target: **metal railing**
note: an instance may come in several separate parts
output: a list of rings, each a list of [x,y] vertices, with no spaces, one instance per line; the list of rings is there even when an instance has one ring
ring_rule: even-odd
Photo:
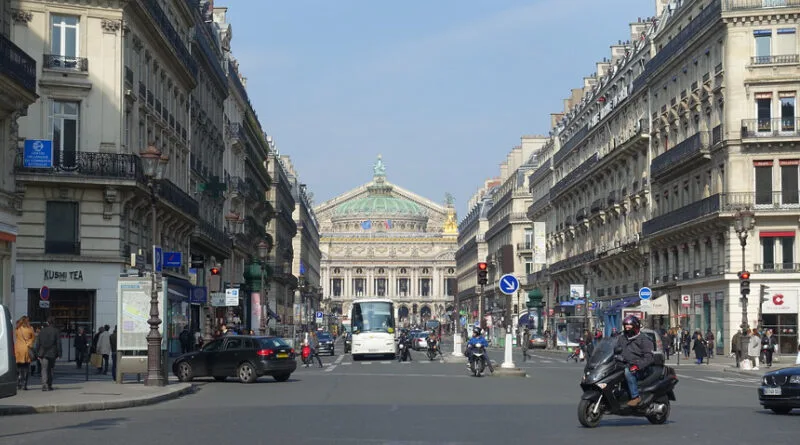
[[[580,129],[574,133],[570,139],[566,141],[559,151],[554,154],[553,158],[553,163],[557,164],[567,156],[571,151],[574,148],[581,142],[585,139],[589,132],[588,123]]]
[[[195,218],[199,218],[199,206],[198,202],[168,179],[163,179],[159,181],[159,196],[166,201],[170,203],[183,212]]]
[[[800,118],[770,118],[748,119],[742,119],[741,124],[741,138],[747,138],[772,137],[796,137],[800,136]]]
[[[65,70],[81,72],[88,72],[88,58],[49,54],[43,54],[43,64],[44,68]]]
[[[716,21],[720,20],[720,2],[711,2],[683,29],[660,50],[655,55],[651,60],[647,62],[643,75],[646,80],[656,69],[683,50],[689,41],[699,36],[704,28]]]
[[[222,85],[227,85],[227,78],[222,68],[220,61],[220,57],[216,55],[211,43],[206,34],[209,30],[206,24],[195,25],[195,41],[201,49],[201,51],[207,60],[209,65],[213,67],[214,74]],[[201,26],[207,27],[203,30]]]
[[[751,56],[751,65],[762,65],[785,64],[795,64],[800,62],[800,56],[797,54],[790,54],[786,55],[755,56]]]
[[[758,273],[793,273],[800,272],[800,263],[765,263],[763,264],[754,264],[754,271]]]
[[[0,33],[0,73],[5,75],[19,83],[30,92],[35,94],[36,90],[36,61],[24,51],[5,36]]]
[[[751,192],[733,192],[723,193],[721,206],[722,210],[729,211],[735,211],[736,209],[747,208],[754,210],[791,211],[800,211],[800,194],[797,190],[781,191],[757,191]]]
[[[598,162],[598,155],[595,153],[580,165],[566,175],[551,188],[550,195],[551,200],[555,198],[580,179]]]
[[[705,131],[701,131],[687,138],[670,149],[654,158],[651,164],[651,177],[656,178],[664,175],[671,171],[696,160],[700,157],[709,153],[710,141],[709,133]]]
[[[643,223],[642,228],[642,232],[643,236],[650,236],[658,232],[683,224],[719,211],[721,206],[721,194],[716,194],[709,197],[656,217]]]
[[[215,244],[221,248],[230,248],[232,241],[225,233],[222,229],[215,227],[214,224],[204,219],[200,219],[195,230],[212,241]]]
[[[526,242],[524,243],[517,243],[517,247],[516,247],[518,252],[526,251],[530,251],[533,250],[533,246],[534,247],[532,242]]]
[[[67,152],[55,151],[53,167],[44,169],[24,167],[23,152],[18,150],[15,161],[15,173],[20,174],[40,174],[45,173],[49,175],[105,178],[122,179],[131,179],[141,183],[146,182],[144,177],[140,159],[137,155],[128,154],[86,152]]]
[[[765,9],[789,7],[800,7],[800,0],[722,0],[722,11],[731,11],[753,9]]]
[[[180,36],[173,26],[168,17],[160,5],[158,0],[139,0],[146,11],[157,25],[169,44],[175,51],[179,60],[191,74],[193,78],[197,78],[197,66],[190,53]]]

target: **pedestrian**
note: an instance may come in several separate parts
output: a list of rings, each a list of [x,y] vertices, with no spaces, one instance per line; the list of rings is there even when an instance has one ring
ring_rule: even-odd
[[[41,331],[41,326],[35,326],[34,329],[34,337],[35,335],[34,344],[34,353],[32,354],[31,371],[31,376],[41,376],[41,361],[38,355],[38,338]]]
[[[112,372],[112,379],[117,380],[117,346],[118,348],[117,341],[117,326],[116,324],[112,333],[109,338],[111,347]]]
[[[59,331],[55,326],[55,318],[52,316],[48,316],[45,326],[40,332],[38,338],[38,343],[37,354],[40,359],[42,367],[41,374],[42,391],[49,391],[53,390],[53,371],[56,359],[62,356],[62,351]]]
[[[75,337],[74,336],[73,343],[74,347],[76,356],[76,366],[79,370],[81,368],[83,363],[87,358],[87,349],[88,345],[84,327],[79,327]]]
[[[99,337],[104,331],[104,330],[103,326],[99,327],[97,332],[93,335],[91,348],[90,349],[90,353],[92,354],[96,354],[97,352],[97,346]]]
[[[189,330],[188,325],[185,325],[179,335],[179,341],[181,348],[181,353],[183,354],[187,353],[191,351],[192,340],[192,336]]]
[[[201,350],[203,345],[203,337],[199,329],[196,329],[194,335],[194,341],[195,349],[197,350]]]
[[[681,341],[683,351],[685,360],[686,359],[690,358],[689,357],[691,342],[691,337],[688,332],[688,330],[683,330]]]
[[[696,364],[702,364],[705,357],[707,353],[705,341],[701,333],[697,331],[694,339],[692,348],[695,352]]]
[[[109,325],[104,325],[101,332],[98,337],[96,352],[98,354],[103,358],[100,364],[97,368],[97,374],[108,374],[109,358],[111,354],[110,329]]]
[[[522,350],[523,362],[527,361],[528,355],[528,350],[530,346],[530,337],[531,339],[529,328],[525,327],[522,335],[521,350]]]
[[[27,390],[30,371],[30,367],[32,360],[32,355],[35,355],[34,347],[35,335],[34,331],[27,316],[23,316],[17,321],[14,336],[15,334],[14,349],[15,359],[18,371],[17,378],[17,388]]]
[[[731,340],[731,356],[735,358],[736,368],[740,367],[740,363],[742,359],[741,339],[742,335],[741,331],[736,331]]]
[[[764,363],[768,368],[772,366],[773,354],[776,348],[777,344],[773,335],[772,329],[767,329],[761,341],[762,348],[764,359]]]
[[[707,352],[707,356],[710,358],[714,356],[715,342],[715,337],[710,327],[708,329],[705,336],[705,340]]]
[[[312,363],[315,356],[318,361],[319,367],[322,368],[323,366],[321,359],[318,353],[319,345],[318,339],[315,332],[311,331],[313,332],[309,332],[308,339],[308,344],[311,350],[311,356],[308,363]]]
[[[749,358],[753,365],[752,370],[759,370],[759,359],[761,351],[761,338],[756,328],[751,330],[749,330],[750,336],[749,335],[748,351],[747,351]]]

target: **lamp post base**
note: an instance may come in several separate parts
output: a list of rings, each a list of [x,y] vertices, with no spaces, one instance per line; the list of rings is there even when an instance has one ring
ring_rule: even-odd
[[[162,371],[161,356],[161,341],[162,339],[160,334],[156,329],[155,334],[152,330],[147,336],[148,348],[148,365],[147,374],[144,380],[144,385],[157,387],[166,386],[167,381]]]

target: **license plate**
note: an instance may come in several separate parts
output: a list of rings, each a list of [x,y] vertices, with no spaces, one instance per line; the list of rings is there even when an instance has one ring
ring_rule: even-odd
[[[288,358],[289,356],[289,354],[287,353],[279,353],[275,355],[277,356],[275,357],[280,358]]]
[[[783,393],[780,387],[775,387],[777,388],[764,388],[764,395],[773,396],[779,396]]]
[[[378,352],[378,349],[369,349],[370,354],[371,353],[375,353]]]

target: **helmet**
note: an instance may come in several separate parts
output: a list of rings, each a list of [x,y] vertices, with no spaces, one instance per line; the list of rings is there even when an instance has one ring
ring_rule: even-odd
[[[480,336],[482,333],[482,329],[479,327],[475,327],[473,330],[473,335],[478,336]]]
[[[631,325],[632,327],[631,331],[633,331],[633,335],[638,334],[641,328],[641,325],[639,320],[636,316],[630,315],[624,318],[622,323],[623,327],[627,325]],[[626,330],[626,334],[630,331]]]

